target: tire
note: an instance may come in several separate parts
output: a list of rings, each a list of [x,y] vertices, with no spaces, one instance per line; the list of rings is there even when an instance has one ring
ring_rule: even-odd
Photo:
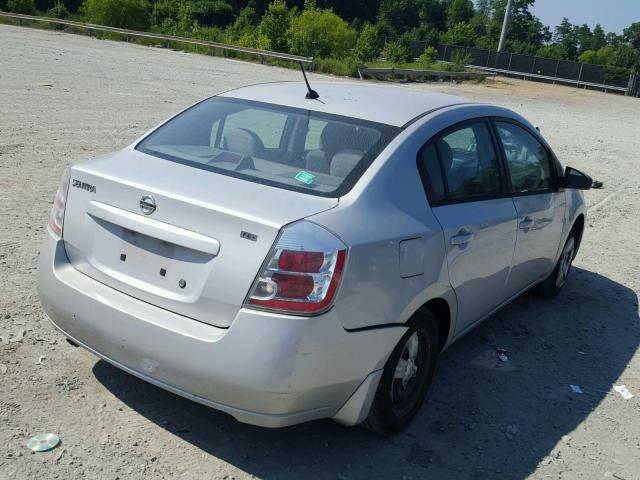
[[[559,259],[553,271],[546,280],[539,284],[535,288],[535,293],[544,298],[552,298],[558,295],[568,280],[569,274],[571,270],[572,262],[575,257],[577,245],[575,231],[572,231],[565,244]]]
[[[419,323],[411,325],[400,340],[387,361],[368,416],[363,425],[371,430],[384,435],[388,435],[399,431],[411,422],[424,402],[434,371],[439,350],[439,340],[437,323],[433,315],[428,310]]]

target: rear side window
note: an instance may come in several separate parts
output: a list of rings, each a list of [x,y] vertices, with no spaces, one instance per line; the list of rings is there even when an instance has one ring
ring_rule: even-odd
[[[481,198],[501,194],[502,188],[499,162],[493,143],[490,131],[486,122],[481,120],[474,122],[466,123],[457,128],[450,129],[437,136],[422,149],[419,160],[422,164],[423,175],[427,177],[427,187],[430,191],[431,201],[436,203],[447,202],[473,201]]]
[[[526,192],[551,189],[553,185],[553,179],[551,161],[549,153],[543,144],[530,133],[518,125],[508,122],[496,121],[495,124],[504,152],[513,192],[522,193]]]
[[[200,103],[178,115],[157,129],[137,145],[136,149],[150,155],[202,169],[255,182],[320,196],[335,197],[341,196],[351,188],[375,158],[398,133],[400,128],[358,119],[258,102],[222,97],[214,97]]]

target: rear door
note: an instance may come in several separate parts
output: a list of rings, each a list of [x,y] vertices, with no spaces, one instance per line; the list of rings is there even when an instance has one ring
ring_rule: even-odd
[[[506,297],[505,286],[511,266],[516,238],[516,211],[512,200],[506,192],[504,173],[498,159],[497,149],[488,120],[478,119],[453,126],[432,139],[422,150],[419,157],[422,174],[425,179],[432,210],[443,228],[446,245],[450,282],[456,293],[458,304],[458,330],[463,330],[504,301]]]
[[[508,173],[507,178],[518,217],[518,233],[512,270],[507,287],[509,294],[516,294],[551,273],[560,244],[564,223],[565,196],[563,191],[558,191],[557,174],[550,151],[532,132],[524,126],[510,119],[494,119],[495,128]]]

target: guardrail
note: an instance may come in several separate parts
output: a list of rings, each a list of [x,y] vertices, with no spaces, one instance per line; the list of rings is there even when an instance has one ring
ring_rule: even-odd
[[[406,78],[411,77],[426,77],[470,79],[475,78],[483,78],[489,76],[495,76],[497,73],[471,72],[467,71],[461,72],[453,72],[438,70],[431,70],[411,69],[391,67],[382,67],[380,68],[359,66],[358,73],[361,80],[365,78],[362,76],[367,75],[376,79],[390,75],[400,75]]]
[[[540,74],[520,72],[510,70],[473,65],[468,65],[468,67],[489,72],[498,73],[508,76],[519,77],[523,77],[523,79],[538,79],[550,81],[553,83],[562,83],[574,85],[577,87],[591,87],[604,90],[602,91],[606,93],[609,90],[627,93],[628,89],[629,88],[610,85],[605,83],[599,83],[568,79]]]
[[[313,57],[306,57],[271,51],[238,46],[198,39],[125,29],[66,20],[48,17],[33,16],[29,15],[4,12],[0,12],[0,17],[11,18],[17,20],[20,25],[23,20],[74,27],[92,31],[99,31],[119,34],[127,36],[156,39],[166,41],[177,42],[242,53],[256,55],[263,61],[265,57],[275,58],[279,59],[312,64],[313,62]]]

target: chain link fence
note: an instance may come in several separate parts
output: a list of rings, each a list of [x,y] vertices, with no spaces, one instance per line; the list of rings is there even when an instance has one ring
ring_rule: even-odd
[[[466,56],[466,64],[477,69],[518,77],[528,80],[545,81],[555,83],[571,84],[582,88],[599,89],[606,92],[616,92],[634,96],[640,96],[640,75],[630,70],[564,60],[553,59],[529,55],[510,53],[472,47],[465,47],[442,44],[431,45],[437,50],[437,60],[450,62],[457,56]],[[409,43],[409,54],[414,58],[418,57],[430,45],[426,42],[417,41]],[[388,37],[381,37],[381,46],[395,39]]]

